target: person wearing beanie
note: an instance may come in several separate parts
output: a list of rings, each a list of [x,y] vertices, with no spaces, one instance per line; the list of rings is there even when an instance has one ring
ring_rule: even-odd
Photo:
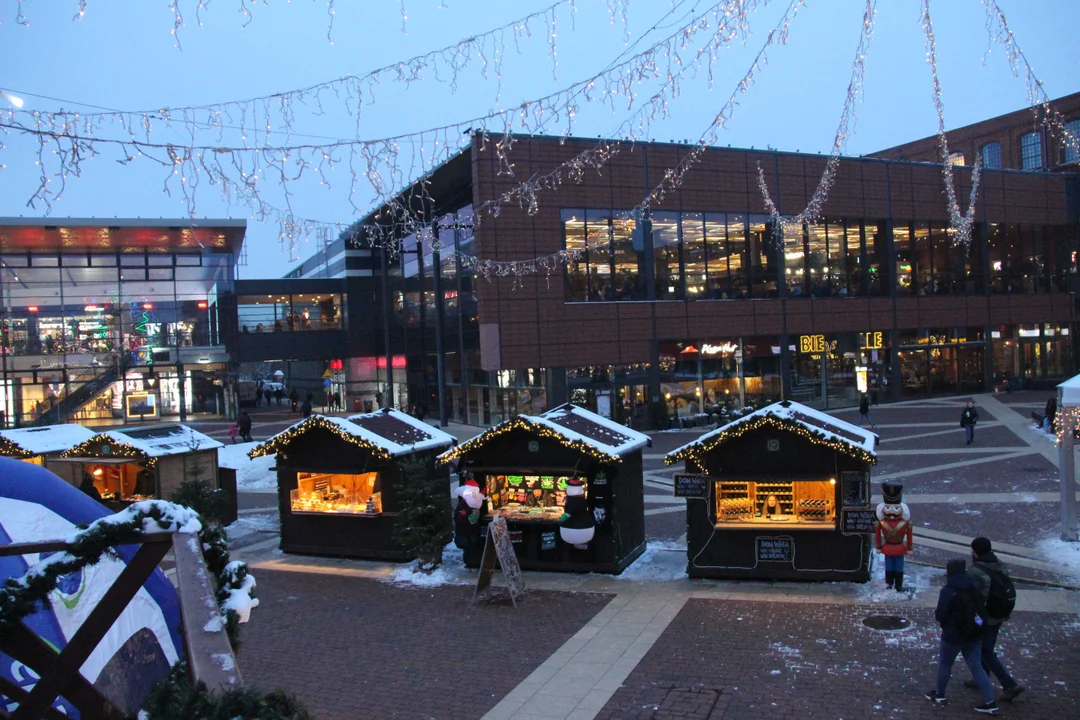
[[[924,695],[927,699],[939,704],[946,703],[945,692],[956,656],[961,653],[983,698],[983,703],[974,707],[977,712],[987,714],[996,714],[998,710],[991,683],[982,665],[981,651],[984,622],[981,614],[983,610],[978,592],[970,575],[966,570],[966,561],[962,558],[955,558],[948,561],[946,568],[947,577],[945,586],[940,590],[935,616],[942,629],[935,686]]]
[[[1015,591],[1007,567],[993,554],[991,541],[984,537],[977,537],[972,542],[972,568],[970,574],[985,608],[985,631],[982,638],[981,649],[982,663],[985,669],[998,679],[1003,689],[1003,699],[1010,702],[1026,690],[1010,674],[995,651],[996,643],[1001,626],[1007,621],[1015,604]],[[966,680],[964,686],[975,687],[974,680]]]

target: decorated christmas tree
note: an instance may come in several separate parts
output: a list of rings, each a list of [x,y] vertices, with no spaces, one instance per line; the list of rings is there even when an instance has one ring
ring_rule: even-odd
[[[401,509],[398,514],[395,536],[401,547],[418,558],[417,571],[430,573],[441,565],[443,548],[451,540],[450,511],[448,497],[448,483],[444,476],[436,471],[432,459],[409,455],[400,464],[399,496]]]

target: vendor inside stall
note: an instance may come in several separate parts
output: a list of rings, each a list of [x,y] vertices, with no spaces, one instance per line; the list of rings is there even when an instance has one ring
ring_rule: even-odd
[[[455,514],[455,544],[464,551],[465,565],[476,568],[481,563],[488,524],[494,517],[506,518],[511,540],[522,568],[562,571],[619,573],[645,550],[643,485],[641,449],[652,442],[644,435],[580,407],[566,404],[538,416],[519,415],[440,455],[439,462],[457,465],[461,475],[460,502]],[[473,509],[476,492],[469,488],[474,483],[484,498],[482,504]]]
[[[875,528],[869,502],[869,468],[876,463],[876,434],[802,405],[785,400],[744,416],[668,454],[664,459],[669,466],[684,460],[686,473],[674,475],[675,495],[686,498],[688,574],[692,577],[792,579],[805,580],[868,580],[870,553],[869,536]]]

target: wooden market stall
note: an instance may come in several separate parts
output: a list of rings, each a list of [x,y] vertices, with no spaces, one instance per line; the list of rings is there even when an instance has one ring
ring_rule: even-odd
[[[645,550],[642,448],[652,444],[649,437],[580,407],[565,404],[538,416],[520,415],[498,425],[440,456],[440,463],[456,463],[462,483],[475,482],[486,498],[476,514],[462,507],[455,522],[455,543],[463,549],[466,566],[480,566],[487,527],[493,517],[505,517],[521,568],[554,571],[620,573]]]
[[[794,402],[783,401],[741,417],[668,454],[664,459],[669,466],[683,460],[687,474],[675,476],[675,495],[686,497],[688,575],[692,577],[868,581],[874,517],[869,490],[870,467],[876,463],[876,434]]]
[[[9,457],[44,466],[49,470],[71,484],[78,487],[81,481],[81,470],[73,464],[55,461],[62,453],[94,436],[94,431],[77,424],[62,424],[48,426],[0,430],[0,456]]]
[[[403,460],[413,455],[426,463],[428,473],[443,475],[442,489],[449,486],[449,470],[434,463],[438,454],[455,443],[454,437],[416,418],[389,408],[377,412],[344,418],[314,415],[292,426],[249,451],[252,458],[277,453],[276,463],[281,524],[281,550],[290,553],[404,561],[413,559],[394,539],[394,528],[400,505]],[[444,490],[433,501],[441,504],[449,502]],[[450,519],[447,512],[446,528],[449,535]]]
[[[231,507],[235,508],[235,484],[230,488],[222,488],[219,476],[217,451],[223,444],[187,426],[176,423],[169,423],[105,431],[95,435],[61,454],[57,460],[75,465],[93,477],[95,486],[105,502],[121,505],[144,499],[167,499],[187,480],[207,480],[215,490],[225,489]]]

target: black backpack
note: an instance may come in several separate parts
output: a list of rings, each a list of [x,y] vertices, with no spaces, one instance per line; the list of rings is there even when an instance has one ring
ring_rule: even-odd
[[[1016,593],[1014,585],[1011,580],[1005,573],[981,567],[977,570],[984,572],[990,580],[988,595],[985,605],[987,615],[996,619],[1008,619],[1015,607],[1016,601]]]

